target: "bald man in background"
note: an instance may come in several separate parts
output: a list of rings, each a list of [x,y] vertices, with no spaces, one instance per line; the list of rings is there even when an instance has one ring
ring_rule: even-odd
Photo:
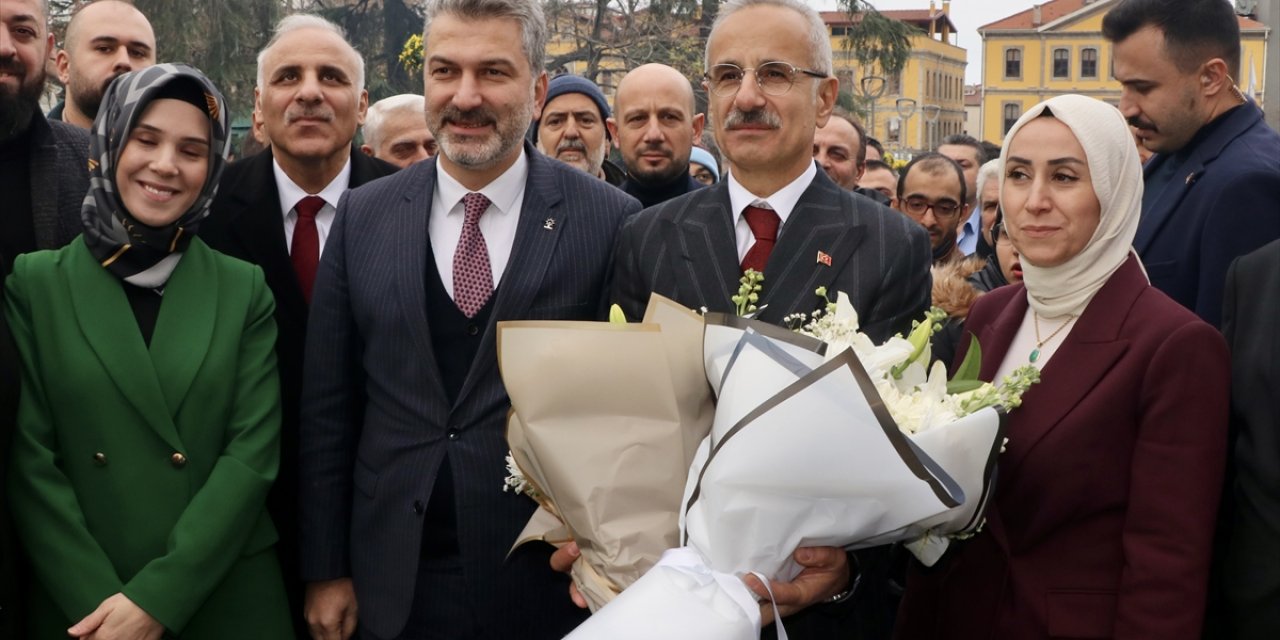
[[[653,63],[640,66],[628,73],[619,84],[615,96],[613,116],[606,122],[624,161],[628,179],[620,187],[647,207],[661,203],[704,186],[689,176],[689,162],[694,141],[701,137],[704,125],[704,115],[696,112],[693,92],[689,80],[674,68],[661,64]]]
[[[151,24],[145,15],[130,3],[117,0],[99,0],[79,7],[73,15],[66,32],[63,49],[57,51],[56,62],[58,79],[66,88],[66,100],[49,113],[49,119],[62,121],[86,129],[91,127],[107,87],[119,75],[154,65],[156,61],[156,40]]]

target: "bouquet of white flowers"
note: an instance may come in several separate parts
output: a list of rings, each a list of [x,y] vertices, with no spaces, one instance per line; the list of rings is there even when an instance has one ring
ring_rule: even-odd
[[[975,343],[956,377],[949,381],[941,364],[928,369],[928,341],[938,316],[924,318],[907,338],[895,337],[879,347],[858,331],[856,314],[843,294],[814,320],[796,317],[800,333],[733,316],[707,314],[703,345],[706,374],[717,399],[714,423],[692,462],[681,513],[682,548],[667,552],[658,565],[574,632],[570,638],[758,638],[759,612],[755,599],[739,578],[749,572],[767,579],[790,580],[800,571],[790,556],[798,546],[866,547],[902,540],[927,565],[937,560],[952,536],[970,534],[978,529],[1004,439],[1000,406],[1011,408],[1037,376],[1034,369],[1023,369],[999,386],[978,382],[975,374],[980,357]]]

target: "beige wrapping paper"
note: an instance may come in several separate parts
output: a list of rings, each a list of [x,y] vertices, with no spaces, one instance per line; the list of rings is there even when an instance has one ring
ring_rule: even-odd
[[[541,506],[514,545],[541,539],[556,544],[575,539],[583,553],[573,569],[573,578],[594,612],[655,565],[665,550],[679,545],[679,511],[690,464],[714,417],[714,408],[702,361],[702,317],[656,294],[651,300],[643,324],[623,324],[559,321],[520,321],[499,323],[498,346],[499,367],[513,407],[508,424],[508,440],[513,457],[528,481],[543,495]]]

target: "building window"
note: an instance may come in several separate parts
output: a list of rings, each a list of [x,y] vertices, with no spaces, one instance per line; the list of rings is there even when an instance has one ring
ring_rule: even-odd
[[[1021,115],[1019,103],[1005,103],[1003,107],[1003,134],[1007,135],[1009,131]]]
[[[831,34],[834,36],[842,36],[846,35],[847,31],[847,27],[840,26],[836,27],[832,26],[831,29]]]
[[[1022,76],[1022,50],[1019,48],[1010,48],[1005,50],[1005,64],[1004,75],[1006,79],[1020,79]]]
[[[1070,53],[1068,49],[1062,48],[1053,49],[1052,57],[1053,61],[1052,75],[1054,79],[1069,79],[1070,75]]]
[[[1098,50],[1095,48],[1085,48],[1081,50],[1081,63],[1080,74],[1082,78],[1097,78],[1098,74],[1097,70],[1098,66]]]

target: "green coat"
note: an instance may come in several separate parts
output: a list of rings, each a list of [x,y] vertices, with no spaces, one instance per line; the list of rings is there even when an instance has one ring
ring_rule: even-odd
[[[6,312],[23,364],[23,384],[8,492],[20,537],[35,568],[31,626],[32,638],[57,638],[112,594],[122,592],[166,627],[168,636],[189,639],[278,639],[292,634],[274,543],[277,535],[265,509],[266,496],[278,469],[280,416],[272,298],[259,268],[216,253],[194,238],[168,282],[149,349],[144,342],[120,281],[95,261],[80,237],[63,249],[20,256],[7,283]]]

